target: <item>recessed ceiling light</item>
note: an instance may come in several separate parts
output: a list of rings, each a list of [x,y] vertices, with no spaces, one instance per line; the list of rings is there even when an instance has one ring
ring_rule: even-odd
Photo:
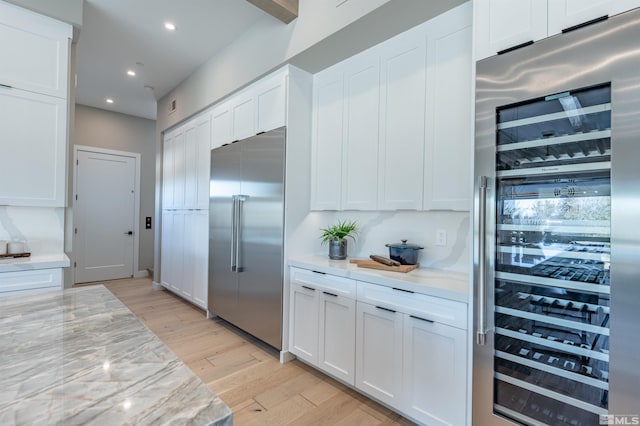
[[[114,100],[110,98],[107,98],[106,101],[107,103],[112,104],[114,103]]]
[[[130,76],[135,76],[136,74],[136,72],[132,70],[128,70],[127,73]]]
[[[170,31],[175,31],[176,29],[176,25],[170,22],[165,22],[164,25],[165,29],[169,30]]]

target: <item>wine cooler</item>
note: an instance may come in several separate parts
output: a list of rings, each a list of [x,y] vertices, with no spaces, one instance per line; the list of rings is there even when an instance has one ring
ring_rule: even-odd
[[[545,40],[525,48],[479,62],[477,67],[475,172],[477,177],[474,211],[474,307],[475,329],[473,389],[473,424],[483,426],[508,424],[589,426],[614,423],[616,416],[640,416],[640,334],[635,330],[640,324],[640,212],[640,59],[636,43],[640,38],[640,11],[633,11],[581,29]]]

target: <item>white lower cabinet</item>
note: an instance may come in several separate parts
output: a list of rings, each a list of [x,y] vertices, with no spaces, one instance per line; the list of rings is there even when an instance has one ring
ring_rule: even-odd
[[[291,268],[290,305],[290,351],[301,359],[315,366],[349,384],[353,385],[355,376],[355,324],[356,318],[355,295],[356,284],[354,280],[296,268]]]
[[[391,406],[399,408],[401,400],[402,384],[402,314],[390,309],[359,302],[357,304],[356,387],[366,393]]]
[[[207,309],[208,269],[208,211],[202,210],[164,210],[162,217],[162,226],[163,236],[161,246],[161,284],[166,288],[186,299],[203,308]]]
[[[389,287],[292,267],[290,293],[290,351],[306,362],[354,387],[363,393],[385,404],[418,423],[429,425],[466,425],[467,351],[467,306],[463,303]]]
[[[319,323],[318,367],[328,373],[348,383],[354,383],[355,377],[355,343],[356,303],[354,299],[325,289],[319,296],[319,304],[320,308]]]
[[[22,295],[63,289],[62,280],[63,270],[60,268],[46,269],[22,271],[6,272],[0,273],[0,297],[19,294]]]
[[[419,422],[430,425],[465,425],[466,381],[466,331],[439,323],[417,316],[404,314],[403,351],[403,367],[404,393],[402,410]]]

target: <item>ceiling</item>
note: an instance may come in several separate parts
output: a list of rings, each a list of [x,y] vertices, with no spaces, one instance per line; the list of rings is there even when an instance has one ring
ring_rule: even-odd
[[[260,19],[275,19],[246,1],[235,0],[85,0],[82,25],[76,51],[77,74],[76,103],[156,120],[156,102],[193,72],[196,68],[240,36]],[[172,32],[165,29],[163,24],[168,21],[176,24],[176,30]],[[135,71],[135,76],[126,75],[128,70]],[[113,99],[112,105],[106,102],[107,98]]]

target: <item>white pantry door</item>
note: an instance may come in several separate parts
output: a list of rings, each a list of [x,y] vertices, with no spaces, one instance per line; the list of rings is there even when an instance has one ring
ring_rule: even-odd
[[[88,151],[78,150],[76,169],[76,194],[74,219],[75,227],[74,249],[76,265],[75,274],[75,283],[128,278],[133,276],[135,219],[136,157]]]

